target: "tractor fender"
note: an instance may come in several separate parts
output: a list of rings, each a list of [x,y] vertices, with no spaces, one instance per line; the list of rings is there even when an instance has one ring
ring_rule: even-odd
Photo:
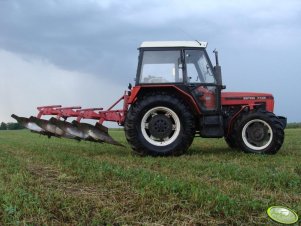
[[[131,89],[131,94],[128,101],[128,104],[134,104],[139,96],[141,96],[145,95],[145,93],[156,91],[161,91],[172,92],[172,93],[177,95],[184,99],[189,106],[190,106],[192,110],[195,115],[201,115],[201,112],[196,102],[192,96],[193,95],[191,95],[175,85],[145,85],[141,86],[136,86]]]

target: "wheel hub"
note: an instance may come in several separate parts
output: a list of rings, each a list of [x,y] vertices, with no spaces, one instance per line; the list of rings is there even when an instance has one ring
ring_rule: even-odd
[[[141,131],[143,136],[145,140],[151,144],[156,146],[161,147],[169,145],[174,142],[175,142],[178,137],[180,132],[181,126],[180,120],[177,114],[171,109],[167,107],[163,106],[157,106],[147,111],[142,118],[141,123]]]
[[[243,141],[248,148],[252,149],[252,152],[256,152],[261,151],[268,147],[271,143],[273,139],[273,132],[271,127],[266,121],[259,119],[253,119],[245,124],[242,130],[242,137]]]
[[[162,139],[163,139],[170,136],[172,132],[172,122],[170,118],[169,118],[165,115],[156,115],[150,119],[149,124],[149,131],[151,135],[157,138]]]
[[[256,141],[260,141],[264,139],[265,138],[265,134],[267,133],[263,126],[257,125],[255,125],[251,128],[249,128],[248,135],[249,135],[251,140]]]

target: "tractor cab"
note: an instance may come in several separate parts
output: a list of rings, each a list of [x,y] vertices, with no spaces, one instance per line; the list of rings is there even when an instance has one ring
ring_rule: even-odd
[[[216,79],[215,79],[212,66],[205,49],[207,45],[207,42],[187,41],[164,41],[162,42],[143,42],[140,47],[139,63],[136,84],[159,84],[174,83],[179,84],[183,83],[188,84],[211,83],[216,83]]]
[[[153,42],[143,42],[139,48],[140,52],[136,81],[136,86],[141,86],[145,88],[150,87],[157,87],[163,85],[167,87],[175,87],[186,93],[194,99],[202,119],[201,122],[201,135],[205,137],[223,137],[221,110],[221,91],[223,87],[221,80],[221,71],[218,62],[217,53],[215,50],[217,64],[214,68],[206,51],[207,42],[189,41],[155,41]]]
[[[218,111],[220,108],[220,99],[221,77],[220,70],[215,70],[220,66],[213,67],[206,51],[207,42],[189,41],[157,41],[153,42],[143,42],[139,48],[140,52],[136,81],[136,85],[145,86],[168,85],[174,85],[192,93],[198,104],[201,112],[205,113]]]

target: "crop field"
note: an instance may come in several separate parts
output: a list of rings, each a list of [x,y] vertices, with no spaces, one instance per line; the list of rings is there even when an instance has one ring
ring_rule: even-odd
[[[238,150],[229,149],[223,139],[196,139],[186,155],[178,157],[140,157],[131,154],[131,150],[126,141],[122,130],[111,131],[112,136],[126,146],[126,148],[109,145],[55,138],[49,138],[25,131],[0,131],[0,225],[148,225],[271,225],[278,225],[267,218],[266,209],[272,205],[283,205],[291,208],[301,215],[301,129],[287,129],[285,142],[278,154],[272,156],[245,154]]]

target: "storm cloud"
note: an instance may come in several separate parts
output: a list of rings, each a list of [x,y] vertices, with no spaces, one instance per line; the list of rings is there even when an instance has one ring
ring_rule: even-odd
[[[288,116],[288,121],[301,121],[300,113],[301,107],[292,103],[301,93],[299,87],[301,70],[299,66],[300,62],[301,20],[301,1],[225,1],[185,1],[173,0],[161,1],[79,0],[50,0],[46,1],[26,0],[0,0],[0,74],[1,82],[0,121],[9,120],[10,113],[29,114],[36,105],[57,103],[82,105],[87,106],[108,104],[118,97],[135,76],[137,63],[137,48],[143,40],[201,40],[209,42],[208,54],[216,47],[220,53],[220,59],[223,69],[223,78],[228,90],[239,91],[260,91],[273,93],[276,101],[276,113]]]

